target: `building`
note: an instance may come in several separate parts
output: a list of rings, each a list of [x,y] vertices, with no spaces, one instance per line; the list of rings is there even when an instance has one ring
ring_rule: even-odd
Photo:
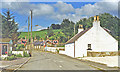
[[[41,49],[41,45],[42,47],[44,43],[42,42],[44,41],[37,41],[33,42],[33,45],[35,49]]]
[[[5,38],[1,38],[0,41],[0,57],[7,57],[10,50],[11,52],[12,50],[12,41],[8,38],[3,39]]]
[[[91,28],[84,30],[82,27],[82,25],[79,26],[78,33],[76,35],[66,42],[65,47],[65,51],[64,53],[69,56],[74,57],[81,57],[90,56],[90,52],[91,54],[92,52],[93,56],[100,56],[102,54],[106,54],[111,55],[109,54],[113,52],[117,53],[118,49],[118,41],[111,35],[107,29],[101,27],[100,25],[99,16],[94,16],[93,26]]]

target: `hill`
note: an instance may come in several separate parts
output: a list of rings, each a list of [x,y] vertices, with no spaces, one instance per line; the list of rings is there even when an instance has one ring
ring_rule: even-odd
[[[47,34],[48,30],[47,29],[45,30],[37,31],[33,31],[32,34],[33,37],[38,36],[43,39],[45,39],[45,37]],[[20,32],[20,36],[17,38],[25,38],[25,35],[27,39],[28,37],[28,32]],[[55,34],[62,31],[61,29],[55,29],[57,30],[53,30],[54,34]],[[29,36],[31,36],[31,32],[29,32]]]

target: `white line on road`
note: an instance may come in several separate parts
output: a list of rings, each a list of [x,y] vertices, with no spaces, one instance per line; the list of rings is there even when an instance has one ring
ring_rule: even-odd
[[[58,67],[63,67],[61,65]]]

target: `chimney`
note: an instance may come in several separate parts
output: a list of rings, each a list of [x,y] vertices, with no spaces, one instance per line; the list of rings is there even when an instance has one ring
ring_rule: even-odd
[[[79,23],[78,33],[81,33],[79,32],[83,31],[83,25],[80,25]]]
[[[96,21],[96,16],[94,16],[94,21]]]
[[[99,27],[100,25],[99,16],[94,16],[93,27]]]

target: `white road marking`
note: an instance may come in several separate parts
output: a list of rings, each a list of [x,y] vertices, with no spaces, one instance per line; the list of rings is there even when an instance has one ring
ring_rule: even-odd
[[[63,67],[61,65],[58,67]]]
[[[58,62],[62,62],[64,61],[60,61]]]

